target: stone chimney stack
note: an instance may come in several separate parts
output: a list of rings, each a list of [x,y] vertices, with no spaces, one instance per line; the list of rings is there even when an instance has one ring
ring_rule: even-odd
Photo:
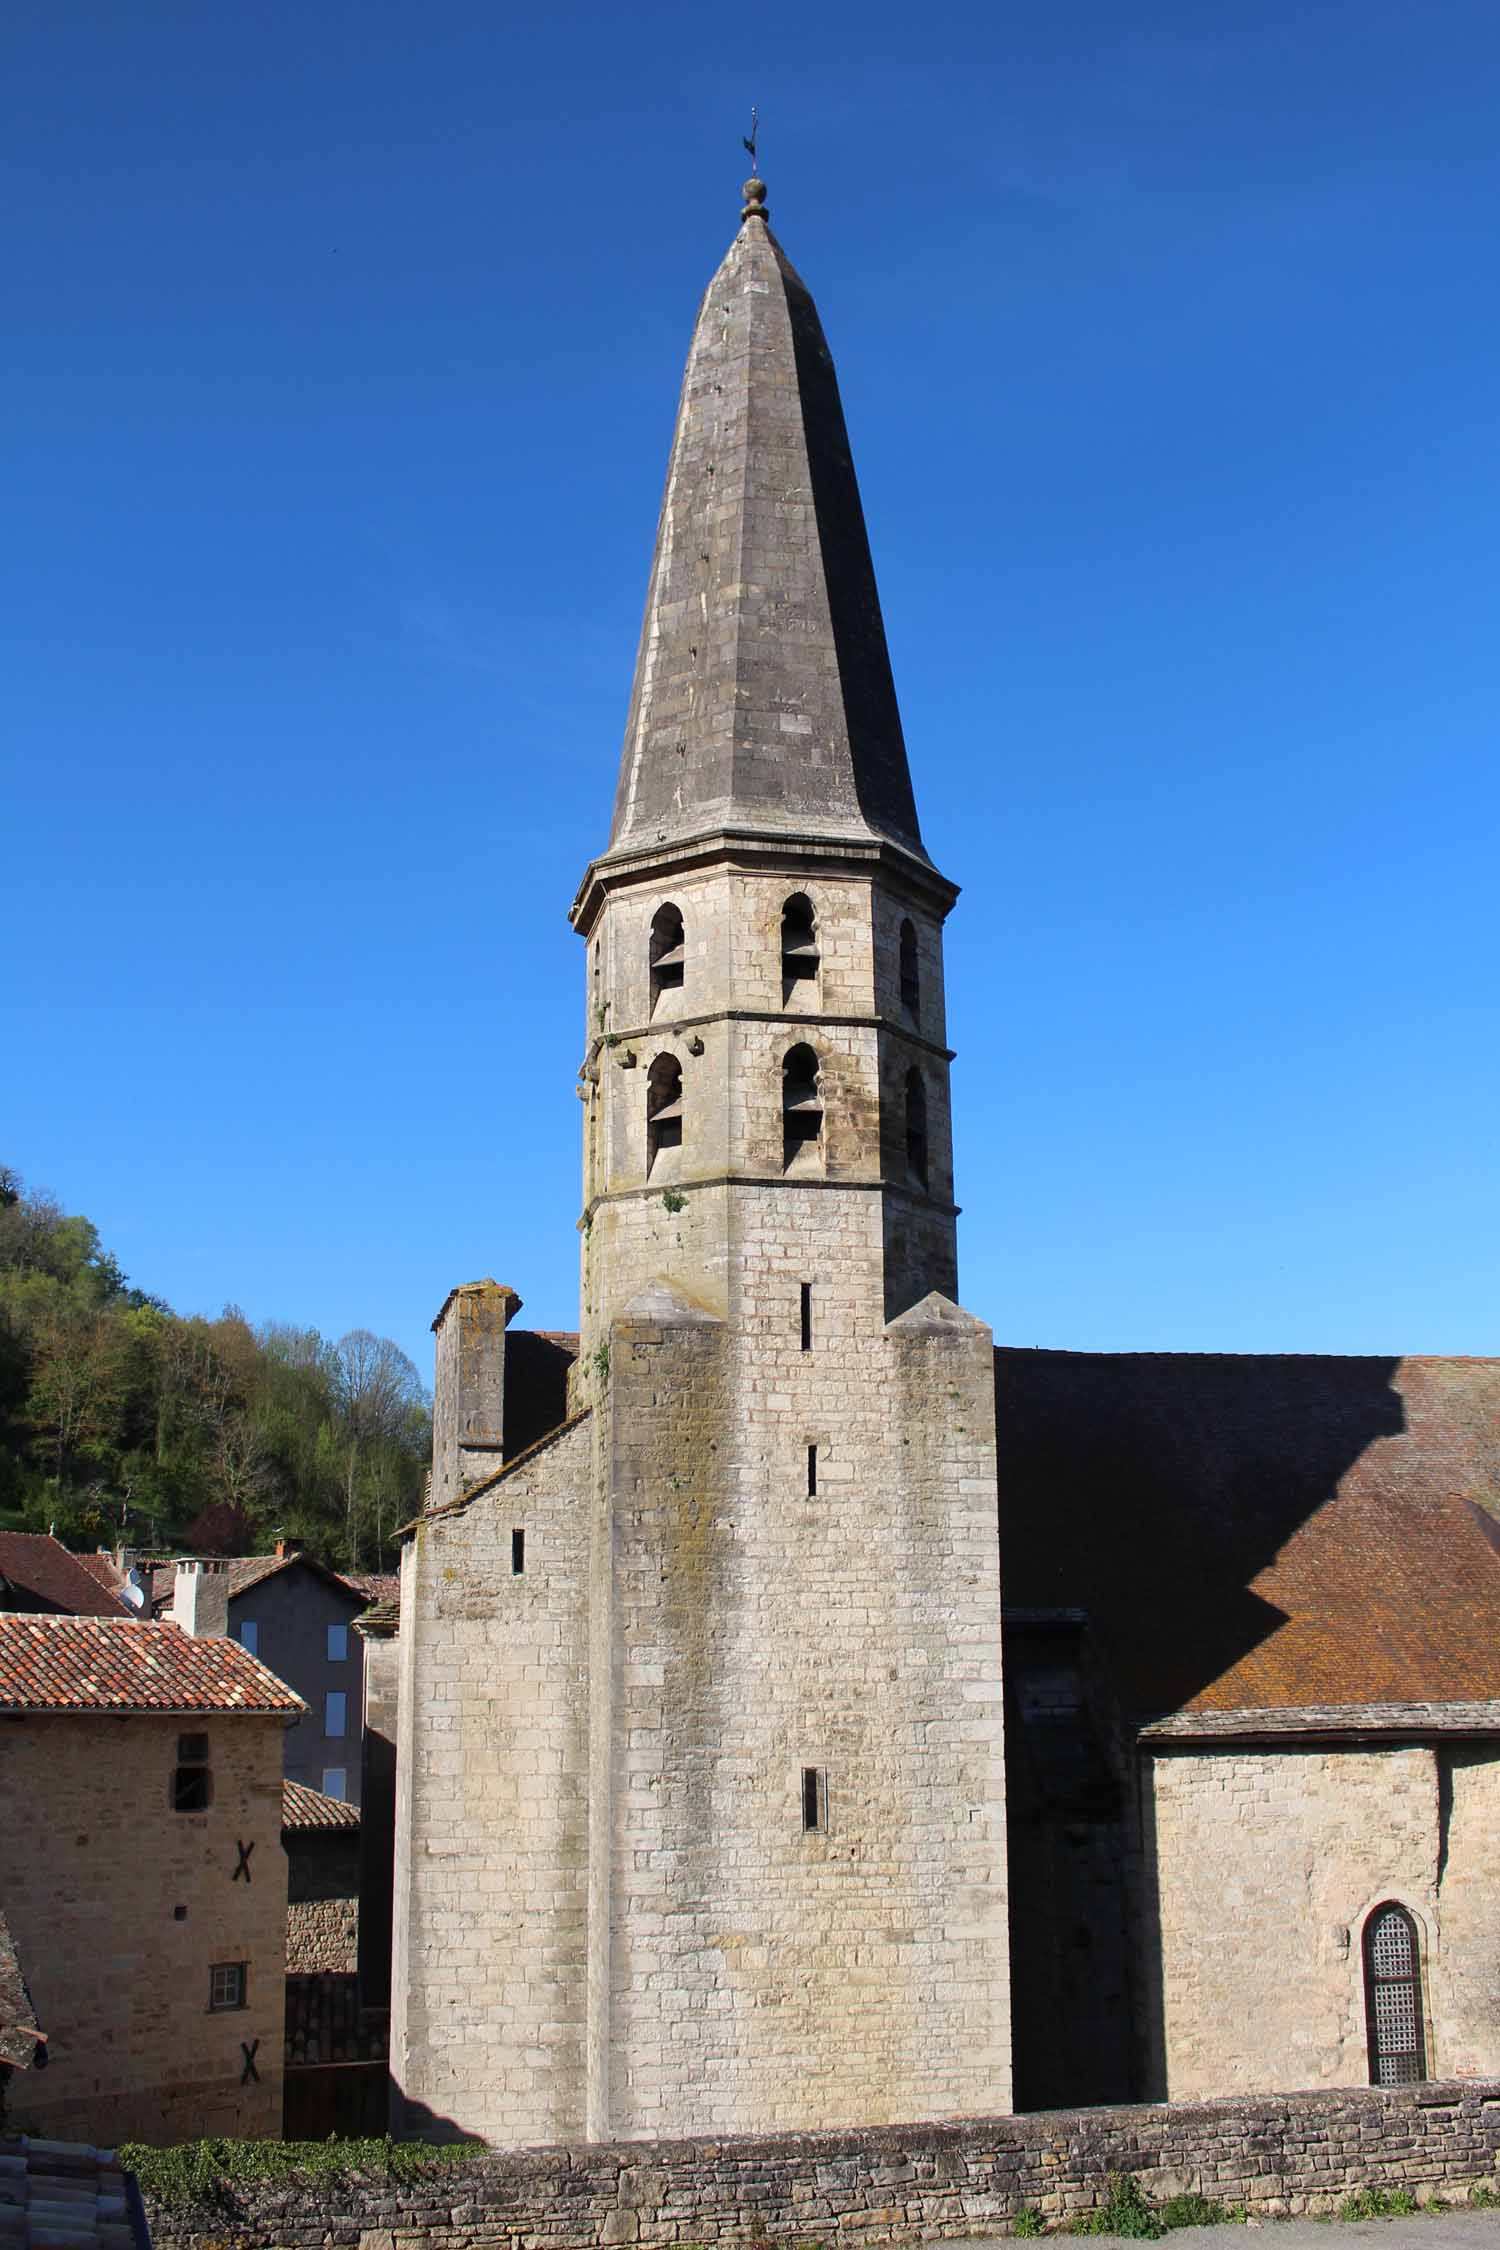
[[[227,1636],[228,1575],[226,1563],[218,1560],[178,1560],[174,1582],[172,1619],[179,1629],[195,1637]]]
[[[437,1339],[434,1391],[432,1488],[428,1505],[438,1507],[457,1497],[467,1483],[499,1466],[503,1456],[505,1330],[523,1303],[515,1290],[487,1279],[452,1289],[432,1326]]]

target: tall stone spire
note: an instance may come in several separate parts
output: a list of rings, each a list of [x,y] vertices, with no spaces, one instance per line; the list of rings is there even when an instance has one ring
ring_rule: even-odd
[[[665,844],[724,827],[883,837],[923,853],[877,590],[833,363],[811,298],[768,227],[763,181],[747,181],[741,228],[703,298],[688,359],[659,523],[608,852]]]

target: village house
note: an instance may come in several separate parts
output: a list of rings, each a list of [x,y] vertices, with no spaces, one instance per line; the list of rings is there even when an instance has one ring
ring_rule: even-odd
[[[86,1617],[0,1614],[0,1902],[44,2044],[45,2067],[16,2070],[7,2087],[9,2127],[61,2139],[170,2141],[205,2134],[271,2136],[280,2132],[288,1866],[282,1847],[282,1728],[304,1710],[300,1698],[241,1646],[221,1635],[197,1639],[172,1624]]]

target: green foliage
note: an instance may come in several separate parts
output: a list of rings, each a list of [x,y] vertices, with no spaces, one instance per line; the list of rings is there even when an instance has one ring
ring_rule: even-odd
[[[1070,2222],[1065,2231],[1071,2234],[1116,2236],[1139,2239],[1158,2239],[1165,2230],[1160,2218],[1150,2205],[1136,2177],[1128,2173],[1109,2173],[1107,2183],[1107,2200],[1099,2208]]]
[[[1040,2213],[1028,2206],[1022,2206],[1013,2219],[1010,2231],[1014,2236],[1029,2239],[1041,2237],[1046,2231],[1045,2223]]]
[[[1228,2205],[1194,2191],[1169,2198],[1156,2208],[1163,2230],[1169,2231],[1189,2227],[1246,2223],[1246,2212],[1242,2206]]]
[[[206,1552],[254,1551],[277,1529],[301,1537],[322,1560],[350,1570],[379,1563],[393,1529],[419,1507],[431,1440],[425,1398],[417,1371],[393,1343],[358,1329],[332,1344],[314,1332],[268,1322],[255,1330],[233,1306],[216,1320],[180,1319],[159,1299],[132,1287],[92,1226],[0,1167],[0,1525],[47,1531],[78,1547],[123,1544],[150,1551],[191,1544]]]
[[[1365,2220],[1396,2216],[1410,2216],[1416,2214],[1419,2208],[1416,2198],[1409,2190],[1400,2188],[1388,2190],[1377,2186],[1368,2186],[1351,2192],[1337,2207],[1337,2217],[1342,2220]]]
[[[1468,2195],[1467,2206],[1472,2209],[1489,2210],[1500,2209],[1500,2192],[1482,2183],[1471,2188]]]
[[[686,1208],[686,1197],[679,1192],[669,1187],[664,1189],[662,1199],[664,1207],[669,1214],[679,1213]]]
[[[341,2139],[331,2136],[324,2143],[204,2139],[162,2148],[138,2144],[122,2144],[119,2162],[136,2175],[144,2195],[162,2202],[188,2201],[222,2205],[233,2186],[277,2180],[296,2175],[342,2179],[356,2173],[378,2173],[391,2180],[412,2179],[446,2165],[468,2161],[481,2152],[483,2143],[466,2142],[438,2145],[381,2138]]]

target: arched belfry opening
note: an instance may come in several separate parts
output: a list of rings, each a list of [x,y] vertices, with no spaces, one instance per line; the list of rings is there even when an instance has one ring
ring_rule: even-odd
[[[796,995],[815,1000],[820,969],[820,950],[813,902],[805,894],[797,893],[786,900],[782,910],[781,941],[783,1005]]]
[[[682,913],[674,903],[667,902],[658,908],[652,919],[649,942],[650,1010],[654,1016],[664,996],[680,991],[684,984],[685,968],[685,931]]]
[[[920,981],[916,929],[910,918],[904,918],[900,926],[899,941],[899,990],[901,1007],[914,1025],[920,1020]]]
[[[647,1109],[647,1171],[649,1175],[666,1152],[680,1150],[683,1134],[683,1103],[681,1066],[673,1055],[663,1053],[656,1056],[649,1068],[646,1081]]]
[[[910,1183],[925,1189],[929,1186],[929,1155],[927,1101],[926,1087],[920,1070],[914,1067],[905,1076],[905,1133],[907,1178]]]
[[[823,1108],[818,1057],[810,1046],[800,1043],[787,1052],[782,1065],[783,1156],[784,1170],[806,1169],[822,1160]]]
[[[1418,2083],[1427,2077],[1419,1936],[1413,1915],[1396,1901],[1386,1901],[1373,1910],[1365,1922],[1363,1942],[1367,2030],[1370,2082],[1377,2087]]]

